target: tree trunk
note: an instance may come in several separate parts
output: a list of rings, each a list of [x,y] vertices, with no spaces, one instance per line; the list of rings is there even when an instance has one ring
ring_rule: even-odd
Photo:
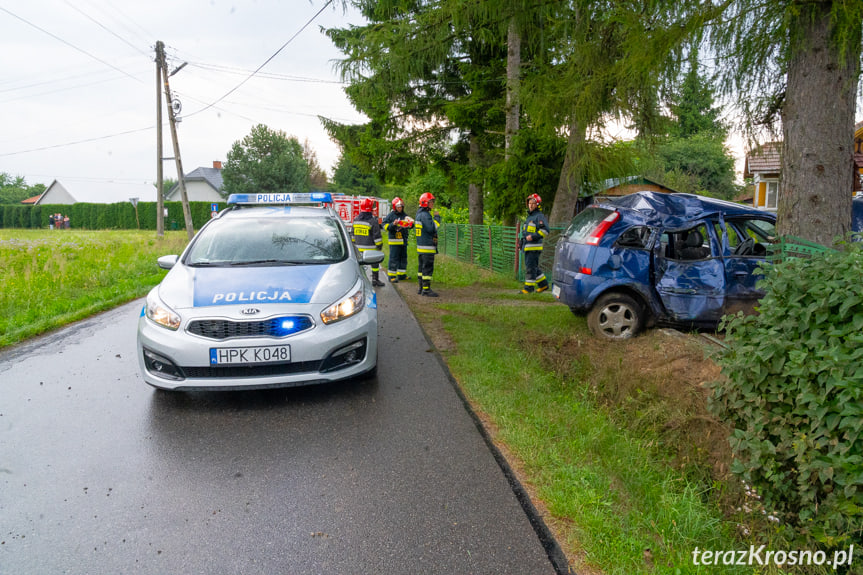
[[[507,79],[505,113],[505,160],[509,160],[511,153],[511,143],[513,136],[519,131],[520,97],[521,38],[515,18],[510,19],[507,38],[508,49],[507,54]]]
[[[550,226],[567,225],[574,214],[580,193],[582,174],[581,163],[578,158],[582,152],[586,137],[586,125],[574,119],[570,124],[568,140],[564,161],[552,208],[548,217]]]
[[[469,223],[472,225],[483,225],[483,209],[482,184],[480,178],[481,170],[478,169],[481,164],[481,153],[478,138],[473,132],[470,136],[469,153],[469,162],[471,169],[471,173],[468,192]]]
[[[797,236],[831,247],[835,237],[843,235],[850,230],[854,166],[853,162],[854,120],[861,42],[859,22],[856,34],[849,39],[844,51],[832,41],[831,2],[810,4],[815,16],[805,10],[791,22],[792,53],[788,68],[786,95],[782,113],[783,134],[782,165],[779,187],[777,232]]]

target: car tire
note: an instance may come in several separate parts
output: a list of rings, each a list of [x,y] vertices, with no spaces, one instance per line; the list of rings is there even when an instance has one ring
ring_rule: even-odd
[[[593,334],[598,337],[611,340],[623,340],[631,338],[638,334],[643,324],[643,307],[633,297],[620,293],[610,293],[600,297],[591,308],[587,315],[588,326]]]

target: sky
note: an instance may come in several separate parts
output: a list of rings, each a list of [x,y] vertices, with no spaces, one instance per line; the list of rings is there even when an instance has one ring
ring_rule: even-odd
[[[187,63],[169,79],[171,90],[181,104],[178,138],[184,173],[225,160],[230,147],[259,123],[311,144],[321,167],[330,174],[339,156],[339,148],[329,137],[317,116],[353,125],[367,120],[349,104],[334,63],[343,56],[320,29],[362,24],[361,16],[343,11],[340,0],[327,4],[327,0],[149,0],[142,2],[95,0],[0,0],[0,45],[4,54],[0,77],[0,172],[24,177],[28,185],[67,182],[153,183],[156,179],[157,161],[155,42],[164,42],[170,72]],[[167,112],[163,111],[163,157],[174,158]],[[164,178],[177,178],[174,160],[164,160]]]

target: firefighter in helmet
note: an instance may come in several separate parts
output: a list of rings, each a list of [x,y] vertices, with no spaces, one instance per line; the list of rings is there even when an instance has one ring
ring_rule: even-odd
[[[383,221],[383,229],[388,233],[389,257],[387,273],[390,283],[396,283],[400,280],[405,280],[409,279],[407,275],[407,241],[410,231],[414,226],[414,220],[404,212],[404,203],[401,198],[397,197],[392,200],[392,210]]]
[[[433,274],[435,254],[437,253],[437,245],[438,237],[437,233],[438,223],[433,217],[431,211],[434,207],[435,197],[430,193],[423,193],[419,199],[419,207],[416,214],[415,227],[415,233],[417,240],[418,266],[418,281],[419,287],[418,294],[429,297],[438,297],[437,293],[430,289]]]
[[[546,277],[540,268],[539,263],[543,248],[543,240],[548,236],[549,230],[547,219],[544,214],[540,211],[541,199],[539,195],[534,193],[527,197],[526,201],[528,211],[528,215],[523,227],[521,237],[521,246],[524,251],[525,273],[525,282],[521,292],[525,294],[542,292],[548,289],[549,285]]]
[[[374,202],[371,198],[364,198],[360,204],[360,214],[352,221],[352,232],[351,236],[352,240],[360,252],[372,250],[381,250],[383,241],[380,226],[378,221],[373,214]],[[380,287],[384,285],[379,279],[379,264],[373,264],[371,268],[372,274],[372,284],[376,287]]]

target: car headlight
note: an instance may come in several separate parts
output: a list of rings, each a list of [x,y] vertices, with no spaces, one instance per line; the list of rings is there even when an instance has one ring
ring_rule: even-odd
[[[153,292],[147,296],[146,309],[146,317],[155,323],[170,330],[177,330],[180,325],[180,316],[160,300]]]
[[[350,317],[363,309],[365,300],[364,289],[361,285],[355,292],[321,312],[321,318],[325,325],[331,323]]]

